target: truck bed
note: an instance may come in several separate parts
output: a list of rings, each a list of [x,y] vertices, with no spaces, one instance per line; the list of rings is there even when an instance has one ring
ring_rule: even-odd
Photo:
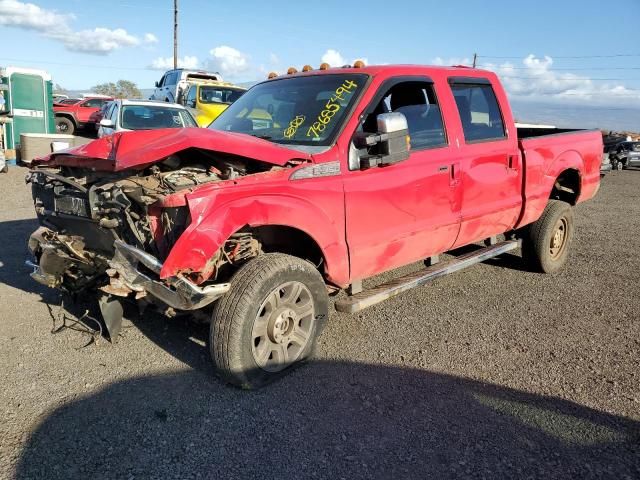
[[[602,136],[599,130],[561,129],[557,128],[518,128],[518,141],[523,161],[525,178],[523,197],[523,213],[517,227],[521,227],[538,219],[548,200],[548,192],[552,190],[554,182],[560,173],[564,171],[575,172],[578,197],[577,203],[593,198],[599,188],[600,174],[600,167],[602,160]]]
[[[589,130],[564,128],[546,127],[539,128],[535,127],[523,127],[525,128],[517,127],[517,137],[519,140],[524,139],[543,136],[547,136],[563,134],[567,133],[584,132]]]

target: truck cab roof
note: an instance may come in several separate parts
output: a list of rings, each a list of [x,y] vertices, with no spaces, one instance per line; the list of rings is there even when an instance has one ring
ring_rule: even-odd
[[[491,71],[463,66],[438,66],[403,64],[395,65],[375,65],[357,68],[353,67],[347,67],[331,68],[323,70],[319,69],[312,70],[290,74],[281,75],[265,81],[273,81],[285,78],[296,77],[320,75],[343,74],[352,74],[359,73],[368,75],[373,77],[380,76],[390,77],[393,76],[416,76],[439,77],[444,76],[449,77],[455,75],[466,77],[489,78],[497,78],[496,74]]]

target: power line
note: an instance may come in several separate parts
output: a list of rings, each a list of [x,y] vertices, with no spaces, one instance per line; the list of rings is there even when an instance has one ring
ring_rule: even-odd
[[[602,71],[615,70],[640,70],[640,67],[575,67],[571,68],[548,68],[544,71],[574,71],[578,70],[581,71],[598,70]],[[508,68],[516,70],[530,70],[532,67],[525,66],[521,67],[509,66]],[[501,67],[500,65],[490,64],[481,64],[477,67],[490,68]]]
[[[567,56],[545,55],[552,58],[557,59],[578,59],[601,58],[608,58],[631,57],[640,57],[640,53],[638,54],[625,53],[625,54],[594,55],[587,55]],[[525,58],[529,55],[517,56],[506,56],[484,55],[477,55],[478,57],[483,58],[506,59],[520,59]]]
[[[554,80],[561,81],[578,81],[582,80],[597,81],[635,81],[640,80],[640,78],[597,78],[583,77],[579,77],[571,78],[554,78]],[[538,80],[542,77],[538,76],[523,77],[521,76],[513,76],[506,74],[501,74],[501,78],[518,79],[534,80]]]

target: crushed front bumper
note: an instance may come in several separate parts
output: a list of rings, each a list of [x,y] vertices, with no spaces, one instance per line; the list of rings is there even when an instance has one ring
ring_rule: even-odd
[[[128,295],[131,291],[136,292],[138,298],[148,293],[168,306],[181,310],[195,310],[208,305],[222,296],[229,290],[231,284],[225,283],[217,284],[201,287],[182,277],[173,277],[163,282],[153,279],[150,274],[145,272],[145,269],[154,275],[158,277],[163,266],[156,258],[144,251],[126,244],[117,239],[114,244],[116,254],[109,263],[110,269],[106,271],[110,278],[110,284],[101,289],[107,293],[122,296]]]
[[[140,249],[131,246],[119,240],[115,240],[113,257],[98,262],[96,256],[91,257],[79,238],[59,234],[45,227],[41,227],[30,236],[29,248],[36,261],[27,260],[27,265],[33,268],[32,278],[40,283],[49,287],[58,288],[71,292],[79,292],[96,282],[99,289],[107,294],[119,297],[127,297],[133,293],[138,300],[149,295],[163,304],[178,310],[195,310],[211,304],[229,290],[231,284],[223,283],[201,287],[183,277],[172,277],[163,281],[158,278],[163,265],[155,257]],[[108,277],[108,284],[103,282],[105,272]],[[78,278],[87,279],[79,283]]]

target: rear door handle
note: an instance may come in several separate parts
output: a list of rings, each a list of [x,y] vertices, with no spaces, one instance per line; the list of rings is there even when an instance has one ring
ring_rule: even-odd
[[[518,156],[516,155],[510,155],[508,156],[507,165],[507,169],[510,170],[516,170],[517,168],[518,161]]]

